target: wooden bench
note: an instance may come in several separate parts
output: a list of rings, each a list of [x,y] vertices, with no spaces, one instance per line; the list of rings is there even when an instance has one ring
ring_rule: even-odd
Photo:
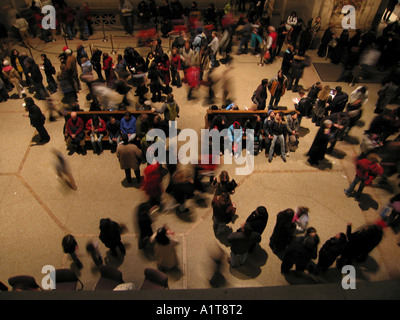
[[[109,121],[109,117],[112,116],[116,119],[120,121],[125,115],[126,111],[76,111],[77,115],[81,118],[86,126],[87,121],[95,115],[97,115],[103,120],[107,123]],[[131,115],[137,119],[141,114],[146,114],[152,117],[159,114],[151,110],[147,111],[148,110],[132,111],[128,110],[131,114]],[[91,141],[89,131],[85,129],[85,141]],[[71,111],[65,114],[64,118],[66,123],[70,117]],[[103,137],[102,141],[109,141],[108,135],[108,131]]]

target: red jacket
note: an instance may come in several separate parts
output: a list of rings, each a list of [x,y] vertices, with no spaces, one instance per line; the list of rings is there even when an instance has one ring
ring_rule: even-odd
[[[277,40],[278,36],[277,32],[272,32],[268,35],[272,38],[272,43],[271,48],[274,49],[277,47]]]
[[[160,197],[162,195],[161,182],[162,182],[161,167],[159,163],[157,161],[157,163],[149,165],[148,165],[144,171],[144,179],[143,183],[142,188],[149,197],[154,198]]]
[[[103,66],[102,70],[111,70],[112,66],[113,66],[112,59],[110,56],[103,61]]]
[[[99,119],[99,125],[93,128],[96,130],[97,129],[99,133],[104,133],[106,130],[106,124],[104,120],[100,118]],[[89,119],[86,124],[86,130],[90,130],[88,131],[92,132],[92,119]]]
[[[364,181],[365,185],[371,185],[373,180],[379,175],[383,175],[383,170],[382,166],[378,163],[375,163],[367,159],[362,159],[357,161],[356,166],[356,175]]]
[[[171,60],[170,66],[171,64],[171,69],[180,70],[181,68],[181,59],[179,54],[174,55],[176,56],[172,55],[171,54],[170,62]]]
[[[76,124],[74,124],[72,118],[71,118],[67,121],[66,128],[68,135],[73,135],[71,134],[79,135],[83,130],[84,132],[84,121],[79,117],[77,117],[77,121]]]

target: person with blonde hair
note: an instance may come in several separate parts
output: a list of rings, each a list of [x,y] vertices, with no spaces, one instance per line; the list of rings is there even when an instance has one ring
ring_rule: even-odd
[[[318,94],[316,103],[315,107],[313,111],[312,120],[312,122],[316,124],[316,126],[320,126],[320,122],[322,118],[324,118],[327,114],[327,103],[329,102],[331,89],[329,85],[325,85],[322,89]]]
[[[4,77],[12,83],[16,88],[20,99],[22,99],[25,92],[20,82],[22,80],[20,75],[16,69],[11,65],[9,60],[4,60],[3,65],[2,73]]]

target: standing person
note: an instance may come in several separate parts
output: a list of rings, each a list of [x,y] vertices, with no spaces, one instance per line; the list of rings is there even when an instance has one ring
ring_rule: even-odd
[[[87,251],[91,256],[97,268],[99,268],[102,264],[103,266],[103,260],[100,252],[98,249],[98,242],[90,241],[88,241],[86,245],[86,249]]]
[[[106,247],[110,249],[112,256],[116,257],[118,254],[116,249],[119,248],[120,252],[125,256],[126,250],[124,245],[121,241],[121,235],[123,228],[116,222],[108,218],[101,218],[99,228],[100,230],[99,239],[103,242]]]
[[[231,249],[230,257],[227,258],[228,262],[232,267],[236,267],[244,264],[247,260],[248,254],[252,247],[253,248],[255,244],[261,242],[261,236],[256,232],[252,229],[249,223],[245,223],[243,227],[241,227],[238,231],[233,233],[228,236],[227,241],[230,243]]]
[[[145,247],[146,243],[150,241],[151,236],[153,235],[152,224],[152,220],[150,216],[151,205],[150,202],[144,202],[139,205],[137,209],[137,216],[136,216],[140,234],[139,233],[138,247],[139,249],[143,249]]]
[[[43,77],[38,65],[36,63],[32,58],[28,58],[24,61],[27,63],[27,67],[29,71],[31,81],[32,81],[37,97],[41,100],[45,100],[49,95],[46,89],[43,84]]]
[[[101,59],[102,55],[102,51],[99,49],[95,47],[93,48],[93,52],[90,60],[93,66],[93,68],[96,72],[98,76],[98,81],[103,82],[104,82],[104,79],[102,74]]]
[[[325,120],[322,125],[318,131],[310,148],[307,154],[308,158],[307,162],[311,165],[318,165],[319,161],[323,160],[325,156],[327,149],[327,145],[332,139],[331,129],[332,125],[332,120]]]
[[[276,31],[277,31],[278,36],[277,41],[277,46],[275,54],[275,57],[279,57],[280,55],[281,50],[285,41],[286,36],[288,32],[286,29],[286,26],[285,21],[282,20]]]
[[[326,54],[328,47],[329,42],[336,37],[332,30],[334,26],[335,25],[331,23],[325,31],[321,39],[321,42],[317,53],[319,57],[324,57]]]
[[[219,39],[218,39],[216,31],[213,31],[212,34],[212,41],[208,44],[208,48],[209,46],[211,50],[210,52],[211,68],[217,67],[219,64],[217,60],[217,55],[219,47]]]
[[[66,49],[65,52],[67,56],[66,62],[66,66],[65,70],[68,74],[71,82],[74,87],[76,92],[78,92],[82,89],[80,83],[78,75],[77,62],[76,58],[73,54],[71,49]]]
[[[85,17],[88,33],[89,36],[93,35],[93,28],[91,24],[91,19],[92,17],[90,8],[87,1],[82,4],[82,6],[84,13],[84,19]]]
[[[16,16],[16,20],[14,26],[18,30],[22,40],[23,45],[26,47],[32,47],[29,37],[29,32],[28,34],[29,26],[29,25],[25,18],[24,19],[21,15],[17,14]]]
[[[351,265],[354,259],[357,262],[363,262],[367,259],[368,255],[375,247],[379,245],[383,237],[383,228],[385,227],[385,223],[381,220],[379,220],[371,224],[368,224],[360,228],[359,230],[352,232],[352,224],[348,222],[346,233],[348,241],[343,253],[337,261],[337,268],[341,269],[345,265]]]
[[[86,130],[87,130],[89,134],[91,139],[91,143],[93,147],[93,151],[99,155],[104,152],[103,151],[103,147],[102,142],[104,136],[107,132],[106,131],[106,124],[104,120],[102,119],[97,115],[93,115],[92,118],[87,121],[86,126]]]
[[[312,259],[316,259],[318,251],[317,252],[319,241],[320,243],[319,237],[315,228],[311,227],[306,230],[306,235],[301,237],[296,238],[289,246],[284,256],[281,266],[281,274],[288,274],[293,265],[297,266],[296,267],[296,273],[302,272],[306,270],[307,265]]]
[[[178,50],[175,46],[173,49],[172,47],[172,52],[170,60],[170,64],[172,81],[171,83],[179,88],[180,87],[182,86],[180,77],[179,73],[182,68],[182,62],[180,54],[178,54]]]
[[[330,97],[330,93],[331,89],[329,85],[326,85],[318,94],[318,98],[316,102],[315,108],[313,109],[312,122],[316,124],[316,126],[320,126],[320,123],[323,118],[328,115],[328,110],[327,108],[331,99]]]
[[[116,155],[119,161],[120,168],[125,171],[126,181],[131,184],[131,169],[133,169],[136,177],[137,183],[141,182],[140,170],[140,166],[142,159],[142,154],[139,148],[134,144],[129,143],[128,135],[122,133],[122,144],[118,144],[116,151]]]
[[[230,194],[234,194],[235,190],[235,189],[237,185],[234,179],[231,180],[227,171],[222,171],[219,176],[219,181],[218,183],[217,178],[213,178],[212,184],[215,185],[216,183],[216,186],[214,196],[222,194],[223,192],[227,192]]]
[[[374,179],[379,175],[383,175],[383,167],[379,163],[379,157],[374,153],[370,153],[366,158],[357,160],[356,163],[356,174],[354,179],[350,186],[346,189],[344,191],[347,197],[350,197],[357,184],[361,183],[355,196],[356,199],[360,197],[363,190],[365,186],[371,185]]]
[[[288,74],[288,90],[292,90],[293,92],[297,92],[300,79],[303,77],[304,71],[305,68],[310,66],[311,64],[311,60],[309,56],[304,57],[297,55],[293,56],[293,60],[291,68]]]
[[[177,209],[177,213],[180,214],[187,212],[189,212],[189,208],[185,208],[185,202],[189,199],[193,197],[195,188],[195,185],[193,177],[190,171],[186,170],[181,170],[179,169],[174,172],[170,178],[172,182],[170,186],[171,190],[171,194],[175,200],[178,205]]]
[[[292,45],[288,45],[288,46],[285,52],[284,53],[282,62],[281,69],[284,75],[286,75],[288,74],[292,64],[294,56],[294,48]]]
[[[177,103],[174,98],[174,96],[172,93],[168,93],[166,101],[158,112],[159,113],[163,113],[164,115],[164,119],[167,123],[170,121],[174,121],[179,117],[179,113],[180,109]]]
[[[267,91],[268,83],[268,79],[263,79],[260,84],[254,92],[251,100],[252,100],[253,103],[249,110],[264,110],[266,107],[266,103],[268,95]]]
[[[221,194],[215,195],[212,201],[211,205],[213,209],[213,214],[212,218],[213,222],[213,227],[215,235],[218,236],[225,232],[230,227],[226,227],[228,223],[232,222],[232,219],[235,214],[236,210],[235,204],[231,200],[230,196],[228,192],[222,192]]]
[[[294,236],[294,233],[296,226],[293,220],[295,212],[291,209],[287,209],[282,211],[277,214],[276,223],[272,234],[270,238],[269,246],[273,251],[276,255],[280,251],[285,250],[292,240]]]
[[[38,106],[36,105],[35,104],[33,99],[29,97],[27,97],[24,101],[25,110],[28,112],[28,117],[30,118],[30,122],[33,127],[35,127],[38,132],[40,136],[40,142],[43,143],[47,143],[50,141],[50,137],[47,131],[44,127],[44,125],[46,118]]]
[[[334,263],[336,259],[340,257],[343,253],[346,247],[347,243],[347,236],[343,233],[337,233],[335,236],[326,241],[319,251],[317,267],[317,273],[322,272],[326,272],[330,266]]]
[[[83,264],[82,263],[79,259],[76,254],[76,252],[78,249],[78,245],[73,235],[69,234],[65,236],[64,236],[62,240],[62,245],[64,253],[69,254],[78,269],[82,269],[83,268]]]
[[[296,226],[296,230],[295,231],[297,234],[302,233],[303,233],[306,231],[309,220],[309,209],[306,207],[299,207],[295,209],[295,215],[293,219],[293,223],[294,222]]]
[[[287,86],[287,78],[283,72],[282,68],[280,71],[279,69],[277,76],[273,77],[270,82],[269,85],[269,90],[271,94],[271,98],[269,104],[268,109],[276,108],[282,96],[285,94]]]
[[[4,60],[3,64],[2,73],[5,79],[6,79],[11,83],[12,83],[17,90],[19,98],[22,99],[25,92],[21,84],[21,80],[22,80],[17,70],[13,68],[8,60]]]
[[[159,270],[164,271],[168,271],[179,266],[179,262],[176,251],[176,246],[180,243],[174,238],[175,233],[166,225],[158,229],[156,233],[151,236],[150,242],[154,244],[155,248],[155,255],[157,258],[157,266]]]
[[[126,34],[128,34],[133,36],[134,20],[133,13],[133,7],[132,3],[128,0],[120,0],[120,4],[119,9],[121,13],[121,16]]]
[[[162,187],[162,182],[161,165],[157,162],[153,162],[155,163],[150,164],[145,168],[144,173],[144,177],[142,187],[141,187],[148,197],[151,204],[159,209],[161,202],[161,197],[163,192]]]
[[[162,81],[165,86],[162,91],[167,94],[168,94],[172,92],[172,90],[170,86],[171,79],[170,70],[170,63],[168,55],[166,53],[162,54],[162,55],[160,60],[157,59],[158,63],[157,68],[159,70]]]
[[[288,128],[286,124],[285,118],[283,112],[278,112],[280,113],[275,114],[275,118],[271,125],[269,134],[273,136],[269,150],[268,161],[271,162],[274,154],[276,141],[279,140],[279,141],[281,148],[281,157],[284,162],[286,162],[285,140],[284,136],[285,132],[290,133],[288,134],[292,133]]]
[[[43,66],[49,88],[50,93],[52,94],[56,92],[57,92],[57,84],[54,79],[53,76],[55,73],[56,75],[56,71],[50,60],[47,58],[46,54],[41,54],[41,57],[43,61]]]
[[[64,180],[71,189],[76,190],[77,190],[77,186],[70,167],[69,163],[64,155],[59,151],[55,149],[53,149],[53,153],[56,159],[55,165],[56,171],[58,176]]]
[[[104,70],[105,75],[106,79],[106,83],[108,87],[112,88],[114,87],[115,75],[113,67],[112,57],[107,53],[103,53],[103,66],[102,70]]]
[[[266,47],[269,53],[270,57],[267,61],[267,63],[271,64],[274,62],[277,50],[278,42],[278,34],[276,31],[275,27],[271,26],[269,26],[267,30],[268,30],[267,42]]]
[[[259,206],[250,214],[246,220],[246,223],[248,223],[252,229],[252,230],[256,232],[261,236],[265,229],[267,225],[268,219],[268,214],[267,209],[263,206]]]

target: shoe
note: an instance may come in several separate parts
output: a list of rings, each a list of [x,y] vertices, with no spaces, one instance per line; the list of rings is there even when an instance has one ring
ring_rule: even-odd
[[[347,189],[344,189],[344,192],[345,194],[348,198],[351,197],[351,193],[350,195],[347,191]]]
[[[269,157],[268,160],[269,164],[270,163],[272,162],[272,158]]]
[[[286,157],[289,157],[290,153],[290,152],[289,150],[286,154]]]
[[[286,163],[287,162],[286,157],[282,157],[282,160]]]

